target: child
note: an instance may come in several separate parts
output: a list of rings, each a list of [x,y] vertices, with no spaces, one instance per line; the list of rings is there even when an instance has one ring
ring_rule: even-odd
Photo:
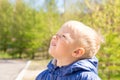
[[[97,69],[98,61],[95,55],[98,51],[100,47],[101,39],[101,37],[91,28],[77,21],[69,21],[64,24],[63,25],[57,33],[57,34],[53,36],[51,41],[50,43],[49,52],[52,57],[54,57],[54,59],[50,61],[50,62],[47,67],[49,68],[47,69],[41,73],[37,76],[36,80],[100,80],[100,78],[98,76]]]

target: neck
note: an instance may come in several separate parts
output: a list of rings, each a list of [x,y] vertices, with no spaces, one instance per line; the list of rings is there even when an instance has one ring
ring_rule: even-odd
[[[72,59],[71,58],[67,59],[57,59],[57,64],[56,65],[60,67],[62,66],[66,66],[76,61],[76,59]]]

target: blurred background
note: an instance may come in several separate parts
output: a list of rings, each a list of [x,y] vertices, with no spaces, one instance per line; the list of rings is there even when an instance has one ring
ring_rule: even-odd
[[[105,41],[97,55],[97,56],[99,60],[99,74],[102,80],[120,80],[120,0],[0,0],[0,59],[17,59],[38,60],[49,59],[51,58],[48,53],[48,49],[50,40],[52,35],[56,33],[56,32],[65,21],[72,20],[77,20],[93,28],[101,34],[103,35]]]

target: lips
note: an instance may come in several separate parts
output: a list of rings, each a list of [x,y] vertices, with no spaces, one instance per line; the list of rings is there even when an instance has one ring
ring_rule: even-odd
[[[56,46],[56,44],[54,43],[50,44],[53,46]]]
[[[51,42],[51,46],[56,46],[56,43],[55,42]]]

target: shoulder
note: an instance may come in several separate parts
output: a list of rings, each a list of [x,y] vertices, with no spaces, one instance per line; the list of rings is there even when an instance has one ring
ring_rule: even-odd
[[[40,73],[38,75],[35,80],[45,80],[47,73],[48,75],[48,70],[45,70]]]
[[[82,72],[78,74],[79,78],[78,76],[77,80],[101,80],[98,75],[92,72],[88,72],[86,71],[87,72]]]

